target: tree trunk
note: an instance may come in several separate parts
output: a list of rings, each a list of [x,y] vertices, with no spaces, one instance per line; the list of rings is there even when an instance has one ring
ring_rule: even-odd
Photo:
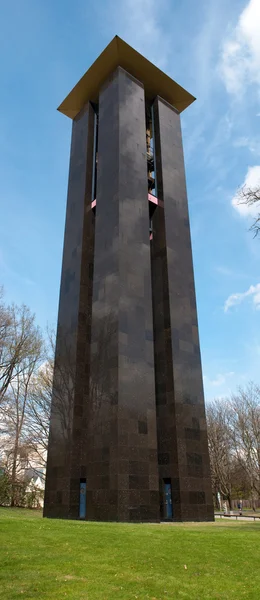
[[[14,448],[14,452],[12,469],[11,478],[11,507],[15,507],[15,499],[16,477],[17,467],[18,447],[18,439],[16,435],[16,438]]]

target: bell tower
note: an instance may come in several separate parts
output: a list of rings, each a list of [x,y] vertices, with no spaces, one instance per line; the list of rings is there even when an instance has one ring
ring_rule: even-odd
[[[60,111],[72,119],[72,140],[60,295],[44,513],[48,517],[112,521],[205,521],[214,519],[211,485],[189,221],[180,120],[180,114],[195,98],[124,42],[116,36],[97,59],[59,107]]]

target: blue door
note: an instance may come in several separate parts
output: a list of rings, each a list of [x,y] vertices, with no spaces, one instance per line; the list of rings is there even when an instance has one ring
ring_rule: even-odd
[[[164,482],[164,491],[165,511],[165,518],[170,520],[171,519],[173,518],[172,501],[171,487],[171,483],[169,482]]]
[[[86,481],[81,481],[80,484],[80,497],[79,514],[79,518],[81,519],[85,519],[86,517]]]

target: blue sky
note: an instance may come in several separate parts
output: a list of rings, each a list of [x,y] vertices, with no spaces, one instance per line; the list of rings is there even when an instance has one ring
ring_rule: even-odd
[[[64,226],[71,127],[71,121],[56,111],[58,105],[115,34],[122,37],[196,96],[197,100],[182,116],[183,133],[201,342],[205,390],[207,399],[224,396],[249,380],[260,381],[260,240],[254,240],[248,230],[252,216],[247,209],[236,206],[236,191],[245,181],[254,185],[260,180],[260,0],[137,0],[93,1],[10,0],[2,4],[0,42],[1,57],[0,134],[0,283],[4,284],[6,301],[29,304],[41,326],[56,324]]]

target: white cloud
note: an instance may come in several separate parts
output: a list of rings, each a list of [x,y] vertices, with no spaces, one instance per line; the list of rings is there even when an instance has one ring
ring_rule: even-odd
[[[258,215],[259,211],[259,203],[256,203],[250,206],[251,205],[241,203],[241,201],[239,198],[239,189],[232,199],[232,204],[234,208],[238,211],[240,215],[245,217],[250,216],[254,216]],[[248,188],[252,190],[256,189],[260,187],[260,165],[256,165],[252,167],[249,167],[244,181],[240,189],[244,187]]]
[[[229,38],[225,40],[222,50],[220,69],[226,88],[229,93],[239,95],[243,93],[243,88],[248,85],[253,84],[260,86],[260,4],[259,0],[250,0],[240,15],[237,23],[235,27],[231,32]]]
[[[251,296],[253,301],[253,303],[256,309],[260,309],[260,283],[259,283],[254,286],[252,284],[247,291],[242,293],[236,293],[229,296],[226,301],[224,307],[224,311],[227,312],[231,307],[242,303],[246,298]]]

